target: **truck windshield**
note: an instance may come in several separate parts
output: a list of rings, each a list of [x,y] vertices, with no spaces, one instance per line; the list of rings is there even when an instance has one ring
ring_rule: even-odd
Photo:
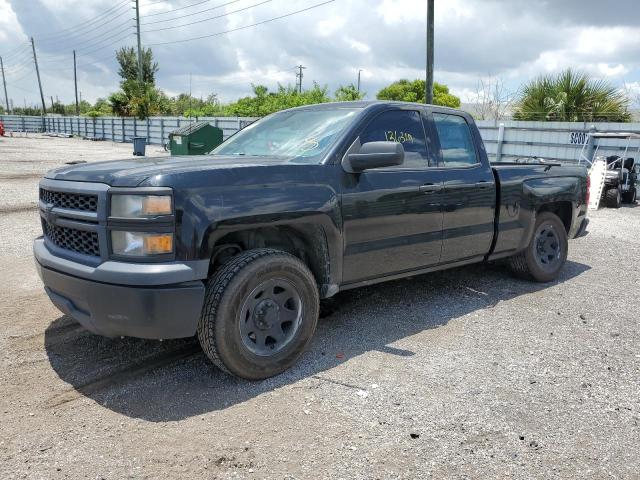
[[[211,152],[214,155],[240,155],[264,157],[276,157],[294,163],[319,163],[328,148],[338,136],[356,116],[358,109],[340,108],[333,109],[303,110],[286,111],[277,113],[255,122],[236,134]]]

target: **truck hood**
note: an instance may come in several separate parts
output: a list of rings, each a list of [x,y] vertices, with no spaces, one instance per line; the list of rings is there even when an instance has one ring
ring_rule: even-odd
[[[212,170],[287,164],[287,159],[282,158],[239,156],[177,156],[146,158],[141,158],[77,164],[54,169],[45,174],[45,178],[70,181],[103,183],[113,186],[134,187],[139,185],[151,177],[159,175],[175,174],[198,171],[208,171]]]

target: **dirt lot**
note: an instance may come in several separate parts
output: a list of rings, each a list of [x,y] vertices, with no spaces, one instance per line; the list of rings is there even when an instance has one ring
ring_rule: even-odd
[[[38,138],[0,138],[0,306],[0,478],[496,478],[639,478],[640,466],[640,295],[640,207],[593,212],[588,236],[571,242],[569,261],[559,282],[542,286],[513,279],[502,266],[477,266],[389,283],[338,295],[335,312],[322,319],[314,340],[298,365],[286,374],[257,384],[228,378],[209,364],[194,340],[156,342],[133,339],[108,339],[89,334],[50,305],[35,273],[30,251],[32,239],[39,234],[36,208],[37,178],[47,169],[71,161],[130,157],[131,145]]]

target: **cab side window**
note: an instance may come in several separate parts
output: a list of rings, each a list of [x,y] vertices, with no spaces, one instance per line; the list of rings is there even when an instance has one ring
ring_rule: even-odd
[[[370,122],[360,136],[361,144],[376,141],[388,141],[401,143],[405,151],[404,161],[402,165],[386,168],[393,169],[423,169],[429,166],[425,135],[421,117],[417,111],[395,110],[381,113]]]
[[[474,165],[479,163],[475,147],[469,126],[464,118],[460,116],[440,113],[433,113],[433,117],[439,140],[441,151],[443,167],[462,167]]]

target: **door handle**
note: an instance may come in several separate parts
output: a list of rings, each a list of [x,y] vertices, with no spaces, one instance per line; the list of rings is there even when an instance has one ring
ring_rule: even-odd
[[[476,188],[482,189],[486,189],[490,187],[491,185],[492,184],[486,181],[480,181],[475,184]]]
[[[440,184],[426,184],[420,186],[418,190],[422,193],[429,194],[438,193],[442,191],[444,187]]]

